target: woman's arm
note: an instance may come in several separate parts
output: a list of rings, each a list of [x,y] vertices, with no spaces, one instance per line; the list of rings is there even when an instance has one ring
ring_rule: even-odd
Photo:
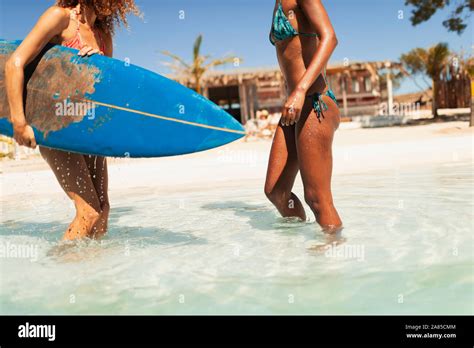
[[[7,61],[5,65],[5,79],[10,111],[11,121],[13,125],[15,139],[19,145],[24,145],[32,148],[36,148],[36,142],[34,136],[33,129],[28,125],[26,121],[23,102],[24,76],[24,69],[41,51],[54,37],[59,35],[69,26],[69,16],[66,10],[57,6],[53,6],[46,11],[40,18],[33,29]]]
[[[304,101],[306,94],[321,73],[328,62],[338,42],[333,28],[327,13],[321,1],[322,0],[298,0],[301,9],[320,38],[318,47],[311,61],[304,74],[298,83],[295,89],[288,99],[284,107],[282,114],[282,125],[292,125],[299,120]]]
[[[306,93],[320,75],[327,64],[338,43],[336,35],[327,13],[321,1],[322,0],[299,0],[300,5],[303,12],[306,16],[320,38],[320,42],[316,51],[305,73],[299,82],[296,88]]]

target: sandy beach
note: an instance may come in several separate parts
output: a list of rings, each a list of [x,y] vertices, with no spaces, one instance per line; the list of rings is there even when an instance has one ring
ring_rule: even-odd
[[[474,129],[468,127],[468,122],[434,123],[426,125],[363,129],[340,129],[336,134],[334,146],[334,176],[355,173],[362,173],[377,170],[397,170],[405,167],[429,164],[472,161],[474,145]],[[204,189],[225,183],[238,185],[247,180],[260,180],[263,186],[271,140],[251,139],[247,141],[239,141],[223,147],[200,153],[177,157],[150,159],[109,159],[110,190],[112,195],[115,190],[152,187],[159,191],[182,191],[188,189]],[[42,158],[38,157],[20,161],[6,160],[0,162],[2,200],[10,196],[31,192],[35,194],[61,192],[59,186]]]

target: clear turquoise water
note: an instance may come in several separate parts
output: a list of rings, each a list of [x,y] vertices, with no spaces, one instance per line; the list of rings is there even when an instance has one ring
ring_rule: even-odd
[[[335,177],[333,185],[336,203],[346,226],[331,255],[322,245],[334,242],[324,236],[314,222],[302,223],[281,220],[263,196],[261,182],[250,181],[180,192],[165,192],[150,188],[111,192],[113,206],[108,237],[101,242],[90,242],[68,247],[57,245],[72,216],[71,204],[57,196],[31,196],[26,202],[20,197],[3,197],[0,233],[0,245],[35,245],[38,253],[36,259],[1,257],[0,310],[2,314],[23,313],[65,314],[86,313],[181,314],[235,313],[281,314],[387,314],[474,313],[473,236],[473,167],[471,163],[451,163],[446,165],[405,169],[395,172],[376,172]]]

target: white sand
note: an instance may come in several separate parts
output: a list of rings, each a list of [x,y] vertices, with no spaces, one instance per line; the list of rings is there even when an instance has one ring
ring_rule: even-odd
[[[334,147],[334,175],[368,172],[374,170],[396,170],[405,167],[434,163],[449,163],[473,161],[474,129],[468,127],[467,122],[449,122],[427,125],[369,129],[339,130],[336,135]],[[259,180],[263,184],[265,178],[268,155],[271,144],[271,140],[256,140],[248,142],[239,141],[224,147],[201,153],[170,158],[146,159],[109,159],[110,191],[137,188],[153,188],[154,192],[172,190],[203,189],[218,185],[236,185],[245,180]],[[52,173],[40,157],[21,161],[1,161],[1,200],[8,199],[9,195],[27,194],[29,191],[35,194],[48,193],[60,193],[61,190]]]

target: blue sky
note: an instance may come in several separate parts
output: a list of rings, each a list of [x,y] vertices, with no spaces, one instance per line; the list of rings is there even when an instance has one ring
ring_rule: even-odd
[[[160,62],[166,59],[159,53],[165,49],[188,59],[191,57],[192,45],[198,34],[204,34],[203,51],[217,57],[230,53],[235,54],[244,59],[242,67],[277,66],[274,49],[268,42],[268,34],[275,0],[136,0],[144,14],[144,19],[131,18],[129,30],[123,29],[118,31],[115,40],[115,58],[122,59],[129,58],[132,63],[160,73],[167,73],[166,69]],[[401,54],[415,47],[428,47],[439,42],[447,42],[452,50],[458,51],[462,49],[468,54],[471,49],[472,24],[462,36],[452,33],[448,33],[441,23],[449,14],[449,10],[438,13],[430,21],[413,28],[409,20],[411,10],[404,5],[405,0],[325,0],[325,5],[335,28],[340,43],[330,61],[341,61],[345,58],[352,60],[397,60]],[[55,1],[50,0],[0,0],[0,37],[6,39],[21,39],[26,35],[42,12]],[[418,90],[412,82],[406,81],[397,93],[403,93]],[[184,11],[185,19],[180,19],[180,11]],[[398,19],[399,11],[403,11],[403,19]]]

